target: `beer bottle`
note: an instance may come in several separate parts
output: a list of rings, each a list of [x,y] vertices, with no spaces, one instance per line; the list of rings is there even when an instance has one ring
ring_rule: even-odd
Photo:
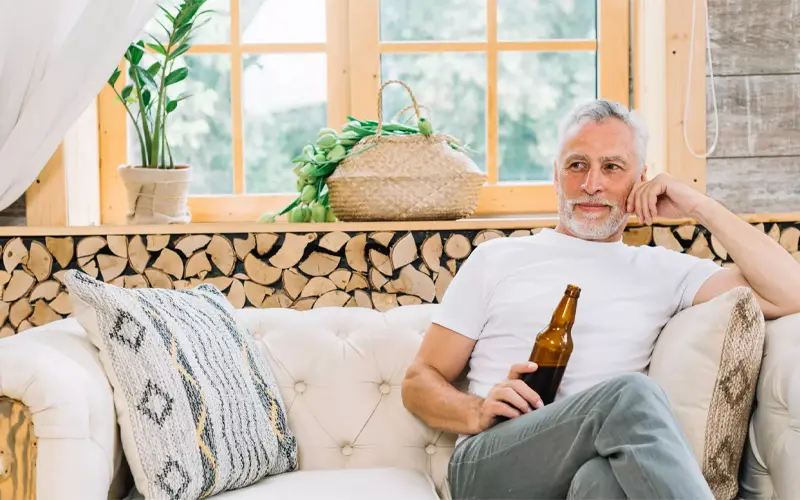
[[[544,405],[548,405],[554,401],[570,356],[573,350],[573,342],[571,330],[575,321],[578,300],[580,293],[580,288],[573,285],[568,285],[560,302],[554,311],[549,325],[537,335],[529,360],[537,364],[538,368],[535,372],[524,374],[522,379],[528,386],[541,396]]]

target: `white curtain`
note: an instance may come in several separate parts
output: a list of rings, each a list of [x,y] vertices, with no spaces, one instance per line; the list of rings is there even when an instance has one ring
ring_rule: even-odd
[[[5,208],[21,196],[34,181],[69,129],[106,83],[114,68],[122,59],[128,44],[138,37],[145,24],[155,13],[157,0],[0,0],[0,210]]]

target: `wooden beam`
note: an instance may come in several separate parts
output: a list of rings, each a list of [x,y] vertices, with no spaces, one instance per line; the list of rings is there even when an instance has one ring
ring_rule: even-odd
[[[657,174],[667,172],[667,131],[664,125],[667,119],[666,70],[667,53],[666,42],[666,0],[634,0],[634,43],[633,56],[634,98],[633,107],[640,113],[647,125],[650,135],[646,160],[648,177],[653,179]]]
[[[124,108],[114,94],[113,90],[106,85],[98,96],[98,114],[100,122],[99,148],[100,152],[101,224],[124,224],[127,207],[126,192],[118,173],[118,167],[127,162],[126,129],[126,116]]]
[[[380,88],[380,4],[379,0],[357,0],[349,3],[350,48],[349,52],[351,83],[350,87],[351,95],[351,115],[358,117],[363,120],[372,119],[377,119],[377,93]]]
[[[691,154],[689,147],[699,154],[706,153],[706,85],[705,2],[693,2],[693,0],[669,0],[669,6],[666,10],[666,98],[667,164],[669,173],[701,192],[706,192],[705,160]],[[693,51],[693,61],[690,81],[688,81],[690,105],[686,122],[689,145],[684,142],[684,116],[689,68],[690,51]],[[692,23],[692,8],[695,3],[697,8],[694,38],[694,46],[690,46]]]
[[[487,46],[486,58],[487,68],[486,111],[487,144],[486,153],[486,170],[488,183],[492,185],[497,184],[499,180],[499,111],[498,107],[499,79],[499,56],[497,48],[498,42],[498,0],[487,0]]]
[[[67,203],[66,194],[67,190],[64,157],[64,146],[62,142],[51,157],[36,179],[26,191],[26,220],[28,226],[67,226]]]
[[[326,21],[328,41],[327,46],[327,93],[328,126],[339,130],[343,124],[347,121],[346,117],[349,113],[351,100],[350,77],[349,67],[350,63],[350,50],[349,31],[350,27],[349,0],[327,0],[326,7],[327,17]]]
[[[601,0],[597,3],[599,7],[598,18],[599,28],[598,32],[599,52],[599,78],[598,85],[600,97],[606,98],[629,106],[630,95],[629,86],[630,65],[629,60],[630,34],[629,26],[630,6],[629,0]]]

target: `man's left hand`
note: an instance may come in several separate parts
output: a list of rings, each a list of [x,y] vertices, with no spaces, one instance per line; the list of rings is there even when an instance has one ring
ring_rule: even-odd
[[[704,195],[678,180],[666,174],[661,173],[649,181],[637,183],[633,188],[627,200],[627,213],[635,213],[640,222],[652,226],[655,217],[669,218],[674,219],[694,216],[699,206],[707,199]]]

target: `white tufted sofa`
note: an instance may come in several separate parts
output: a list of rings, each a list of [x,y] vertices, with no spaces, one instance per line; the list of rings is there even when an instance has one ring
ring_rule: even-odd
[[[318,500],[430,500],[449,497],[445,476],[455,436],[431,430],[403,408],[400,389],[406,368],[414,355],[436,304],[398,307],[385,313],[359,308],[326,308],[303,312],[288,309],[238,310],[238,317],[262,343],[287,403],[289,423],[299,440],[300,471],[268,478],[247,488],[218,495],[219,500],[313,499]],[[111,392],[95,350],[76,321],[67,318],[0,341],[0,395],[18,400],[29,406],[39,444],[36,482],[39,500],[97,500],[122,497],[126,482]],[[768,323],[767,348],[758,389],[759,406],[752,420],[740,495],[745,498],[786,500],[800,497],[800,475],[794,471],[800,463],[800,436],[798,432],[800,402],[800,315]]]

